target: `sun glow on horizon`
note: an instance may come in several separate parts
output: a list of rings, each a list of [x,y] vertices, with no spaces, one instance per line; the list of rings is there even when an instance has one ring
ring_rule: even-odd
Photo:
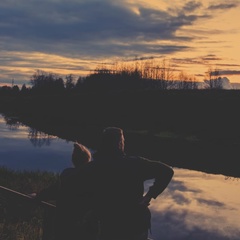
[[[174,0],[170,2],[166,0],[159,1],[155,0],[147,1],[124,0],[123,2],[107,1],[103,0],[97,3],[84,1],[80,3],[70,0],[68,16],[61,6],[61,0],[57,1],[50,0],[44,7],[55,7],[57,19],[49,18],[47,14],[39,15],[36,19],[31,13],[32,3],[26,3],[27,8],[25,14],[30,13],[29,17],[33,24],[39,24],[41,31],[32,29],[23,17],[21,26],[27,35],[21,36],[20,32],[15,36],[13,31],[5,31],[9,25],[3,23],[0,27],[2,34],[0,38],[0,49],[1,53],[0,60],[0,85],[10,82],[13,78],[16,83],[27,83],[37,69],[65,76],[71,74],[78,76],[86,76],[99,65],[105,63],[114,64],[117,58],[119,62],[135,58],[139,59],[151,58],[156,60],[161,59],[171,59],[176,64],[176,68],[179,72],[183,71],[193,76],[199,81],[203,81],[205,74],[210,67],[223,72],[222,77],[227,77],[231,83],[240,83],[240,49],[239,45],[240,33],[240,23],[239,18],[240,4],[239,0],[232,0],[228,2],[221,0],[214,2],[210,0],[193,1],[189,0],[180,1]],[[0,3],[0,7],[9,7],[9,11],[19,11],[20,17],[23,9],[16,9],[14,5]],[[11,23],[17,30],[19,26],[17,21]],[[76,14],[76,8],[82,14]],[[51,21],[46,24],[46,20]]]

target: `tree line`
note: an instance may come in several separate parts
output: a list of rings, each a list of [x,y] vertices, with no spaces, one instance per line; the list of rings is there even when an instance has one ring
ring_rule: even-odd
[[[27,87],[24,83],[21,88],[17,85],[11,86],[4,86],[0,87],[0,94],[16,94],[20,93],[25,94],[25,93],[46,94],[76,93],[93,92],[105,92],[129,90],[147,90],[151,89],[166,90],[177,89],[181,90],[210,89],[223,89],[223,79],[220,75],[220,71],[209,68],[207,72],[203,83],[197,82],[194,76],[190,76],[182,71],[175,75],[174,71],[168,62],[168,65],[164,59],[159,65],[152,62],[138,63],[130,66],[116,65],[110,68],[103,66],[97,68],[90,74],[84,77],[81,76],[77,77],[72,74],[67,75],[63,77],[58,74],[42,71],[44,70],[36,70],[34,74],[30,78],[29,83],[31,87]]]

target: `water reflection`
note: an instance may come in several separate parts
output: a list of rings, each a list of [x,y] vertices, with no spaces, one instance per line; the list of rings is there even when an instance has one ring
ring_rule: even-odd
[[[240,213],[240,180],[233,178],[228,178],[223,175],[206,174],[201,172],[175,168],[175,174],[172,181],[169,186],[157,199],[152,201],[150,207],[152,214],[152,233],[149,237],[155,240],[240,240],[240,223],[239,219]],[[71,165],[72,143],[55,137],[48,139],[48,136],[42,135],[35,131],[29,132],[28,127],[20,125],[10,130],[0,114],[0,166],[4,166],[16,170],[41,170],[59,172]],[[145,187],[148,188],[152,181],[148,181]]]
[[[239,204],[240,200],[240,180],[232,178],[226,179],[226,177],[222,175],[206,174],[201,172],[182,169],[175,169],[175,174],[173,180],[166,191],[155,200],[153,200],[150,207],[152,211],[152,235],[149,236],[155,240],[163,239],[166,240],[200,240],[204,239],[215,240],[240,240],[240,223],[239,219],[240,213],[240,208]],[[146,188],[148,187],[149,183],[147,183]]]
[[[29,128],[29,132],[28,137],[30,140],[30,141],[33,145],[33,146],[37,147],[41,147],[45,145],[48,146],[50,146],[52,140],[55,139],[56,139],[56,137],[49,135],[32,128]]]
[[[18,170],[41,170],[57,172],[62,171],[66,167],[72,166],[70,161],[72,149],[72,143],[58,138],[54,136],[51,136],[30,128],[19,123],[17,119],[12,120],[9,118],[5,118],[0,115],[0,165],[11,169]]]
[[[3,118],[6,124],[10,130],[17,130],[20,126],[24,126],[18,121],[18,118],[14,117],[10,117],[4,116]]]
[[[17,117],[10,117],[4,116],[3,118],[8,129],[12,131],[18,132],[17,135],[20,136],[21,131],[25,133],[28,132],[28,137],[33,146],[37,147],[41,147],[45,145],[50,146],[51,142],[52,139],[56,139],[56,137],[52,136],[42,132],[30,127],[28,127],[24,125],[19,121]]]

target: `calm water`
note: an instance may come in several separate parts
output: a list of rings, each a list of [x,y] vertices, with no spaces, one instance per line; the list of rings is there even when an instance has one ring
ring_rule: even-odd
[[[173,179],[169,186],[157,199],[152,201],[150,208],[152,213],[152,233],[149,237],[156,240],[240,240],[240,180],[220,175],[208,174],[201,172],[175,168],[175,174]],[[4,166],[16,170],[44,170],[58,172],[64,168],[72,165],[70,161],[73,143],[51,136],[38,133],[25,126],[14,126],[10,127],[6,125],[4,120],[0,114],[0,166]],[[147,181],[145,188],[147,189],[151,181]]]
[[[18,125],[6,125],[4,118],[0,114],[0,166],[4,166],[11,169],[18,170],[43,170],[56,172],[60,172],[64,168],[71,165],[71,155],[73,146],[73,142],[67,142],[54,136],[50,136],[36,131],[26,126]]]

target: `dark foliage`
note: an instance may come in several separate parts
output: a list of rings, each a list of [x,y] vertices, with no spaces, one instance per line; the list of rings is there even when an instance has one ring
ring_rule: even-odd
[[[185,82],[181,82],[181,89],[169,89],[166,84],[174,85],[168,81],[163,84],[163,80],[144,79],[139,71],[123,71],[117,72],[101,69],[84,78],[79,78],[76,83],[72,75],[66,76],[66,83],[56,75],[37,72],[31,79],[33,85],[31,89],[24,86],[20,89],[5,86],[0,88],[0,111],[7,115],[17,117],[20,121],[41,131],[69,140],[81,142],[91,147],[96,147],[98,133],[106,126],[117,126],[123,128],[129,136],[129,147],[128,151],[154,158],[161,156],[175,166],[193,167],[219,172],[223,171],[229,174],[240,175],[235,166],[239,158],[240,132],[240,117],[238,110],[240,99],[240,90],[206,89],[196,89],[195,84],[185,87]],[[171,132],[183,137],[176,139],[164,139],[157,136],[163,132]],[[186,141],[183,136],[192,136],[196,141]],[[231,163],[228,168],[226,163]],[[140,132],[146,132],[142,136]]]

